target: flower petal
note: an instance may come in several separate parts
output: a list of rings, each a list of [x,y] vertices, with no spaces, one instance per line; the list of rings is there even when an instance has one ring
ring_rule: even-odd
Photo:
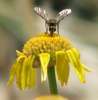
[[[84,71],[89,72],[93,71],[91,70],[93,69],[89,68],[83,64],[80,65],[83,67]]]
[[[39,55],[40,60],[41,64],[42,72],[42,76],[41,79],[42,77],[41,81],[45,81],[47,77],[47,69],[50,59],[50,54],[48,53],[42,53],[40,54]]]
[[[73,48],[71,49],[74,54],[77,58],[79,61],[80,59],[80,54],[76,48]],[[83,64],[81,64],[81,65],[86,72],[91,72],[93,70],[87,67]]]
[[[68,60],[65,52],[63,51],[57,51],[56,54],[56,69],[58,78],[61,82],[62,85],[64,85],[64,83],[67,84],[69,76],[69,64],[68,66],[69,61]]]
[[[17,62],[20,62],[21,59],[25,58],[25,56],[20,56],[17,58]]]
[[[30,56],[29,59],[28,71],[27,76],[27,84],[28,88],[31,88],[35,86],[35,80],[36,76],[35,78],[36,72],[35,68],[33,68],[33,63],[35,56]]]
[[[17,50],[16,49],[17,57],[18,55],[17,62],[18,62],[22,59],[27,57],[21,52]]]
[[[27,68],[28,58],[25,58],[23,64],[22,69],[20,74],[22,75],[20,76],[21,78],[20,82],[21,80],[21,88],[22,90],[25,89],[26,85],[26,72]]]
[[[33,74],[29,72],[31,72],[33,68],[31,64],[32,64],[32,58],[31,60],[32,56],[27,56],[29,57],[25,58],[25,60],[24,60],[21,74],[21,88],[24,89],[27,87],[28,87],[27,82],[28,77],[30,77],[31,75],[30,74]],[[29,76],[27,75],[29,74]],[[31,79],[30,81],[32,81]],[[33,78],[34,77],[32,77],[32,78]]]
[[[16,51],[18,57],[21,56],[25,56],[23,53],[17,50]]]
[[[79,49],[73,48],[71,50],[74,54],[76,58],[80,60],[80,54],[78,50]]]
[[[16,63],[14,64],[13,65],[10,71],[10,77],[7,84],[10,85],[13,83],[16,71]]]
[[[36,76],[35,78],[36,72],[37,71],[33,68],[32,67],[29,71],[29,75],[28,73],[29,77],[28,80],[28,86],[29,88],[33,88],[35,85]]]
[[[74,68],[77,75],[82,83],[86,82],[85,81],[85,78],[83,70],[83,68],[80,63],[79,58],[78,56],[77,58],[77,56],[72,50],[71,48],[70,50],[66,51],[70,61]],[[77,50],[77,52],[78,52],[78,51]]]
[[[24,58],[23,60],[20,64],[20,62],[17,62],[16,69],[16,82],[19,88],[22,89],[21,86],[21,75],[23,64]]]

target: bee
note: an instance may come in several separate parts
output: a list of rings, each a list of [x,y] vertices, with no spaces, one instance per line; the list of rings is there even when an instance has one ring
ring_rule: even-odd
[[[50,34],[48,35],[53,36],[53,34],[56,30],[59,35],[59,25],[60,21],[64,19],[64,17],[70,15],[71,13],[71,9],[65,9],[61,11],[57,14],[56,18],[52,19],[50,19],[49,20],[48,15],[46,11],[47,10],[42,9],[38,7],[34,7],[34,12],[41,17],[43,17],[41,18],[45,20],[46,32],[46,34]]]

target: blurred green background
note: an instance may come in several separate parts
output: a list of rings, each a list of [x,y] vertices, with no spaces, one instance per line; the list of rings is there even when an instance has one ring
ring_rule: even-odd
[[[58,81],[59,94],[63,96],[69,98],[69,100],[98,100],[98,94],[97,96],[98,90],[98,39],[98,0],[0,0],[0,100],[32,100],[37,96],[49,94],[49,90],[48,88],[47,81],[43,86],[40,82],[40,74],[37,76],[38,80],[37,79],[38,83],[37,85],[33,90],[29,90],[21,91],[17,88],[15,83],[12,87],[7,87],[7,81],[9,76],[9,72],[10,68],[16,57],[16,49],[21,50],[23,46],[24,43],[31,37],[35,36],[37,33],[44,32],[45,30],[44,20],[43,20],[33,12],[33,7],[38,6],[39,6],[46,9],[50,18],[55,17],[57,13],[63,9],[67,8],[71,8],[72,10],[72,15],[68,17],[65,18],[60,24],[60,34],[68,37],[79,50],[80,50],[81,56],[82,61],[88,66],[92,68],[93,70],[92,72],[87,74],[87,83],[81,85],[75,76],[72,70],[71,73],[71,77],[68,86],[62,87],[60,85]]]

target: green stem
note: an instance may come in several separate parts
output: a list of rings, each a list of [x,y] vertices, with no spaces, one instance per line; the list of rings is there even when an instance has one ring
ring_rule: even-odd
[[[51,94],[58,94],[57,87],[56,79],[55,72],[55,67],[53,66],[51,67],[49,67],[48,70],[48,78],[50,91]]]

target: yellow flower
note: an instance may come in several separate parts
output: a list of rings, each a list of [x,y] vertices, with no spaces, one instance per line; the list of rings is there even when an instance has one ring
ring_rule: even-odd
[[[58,95],[48,95],[50,96],[46,95],[48,96],[40,96],[35,98],[34,100],[68,100],[68,99]]]
[[[12,67],[11,71],[10,72],[10,78],[8,82],[9,85],[13,83],[14,77],[16,78],[16,82],[18,86],[20,89],[31,88],[35,85],[35,81],[36,71],[35,71],[37,67],[41,67],[41,80],[42,82],[46,80],[47,76],[47,71],[49,67],[55,67],[55,72],[56,70],[58,80],[61,82],[61,85],[67,84],[68,82],[70,69],[69,64],[72,64],[73,68],[79,79],[83,84],[85,81],[85,72],[88,71],[86,72],[90,71],[85,65],[80,62],[80,55],[78,50],[72,46],[71,42],[66,38],[62,37],[59,35],[55,33],[51,36],[47,34],[44,33],[38,36],[34,37],[27,41],[27,43],[25,44],[23,49],[22,52],[18,51],[16,51],[17,53],[17,58],[15,63]]]

